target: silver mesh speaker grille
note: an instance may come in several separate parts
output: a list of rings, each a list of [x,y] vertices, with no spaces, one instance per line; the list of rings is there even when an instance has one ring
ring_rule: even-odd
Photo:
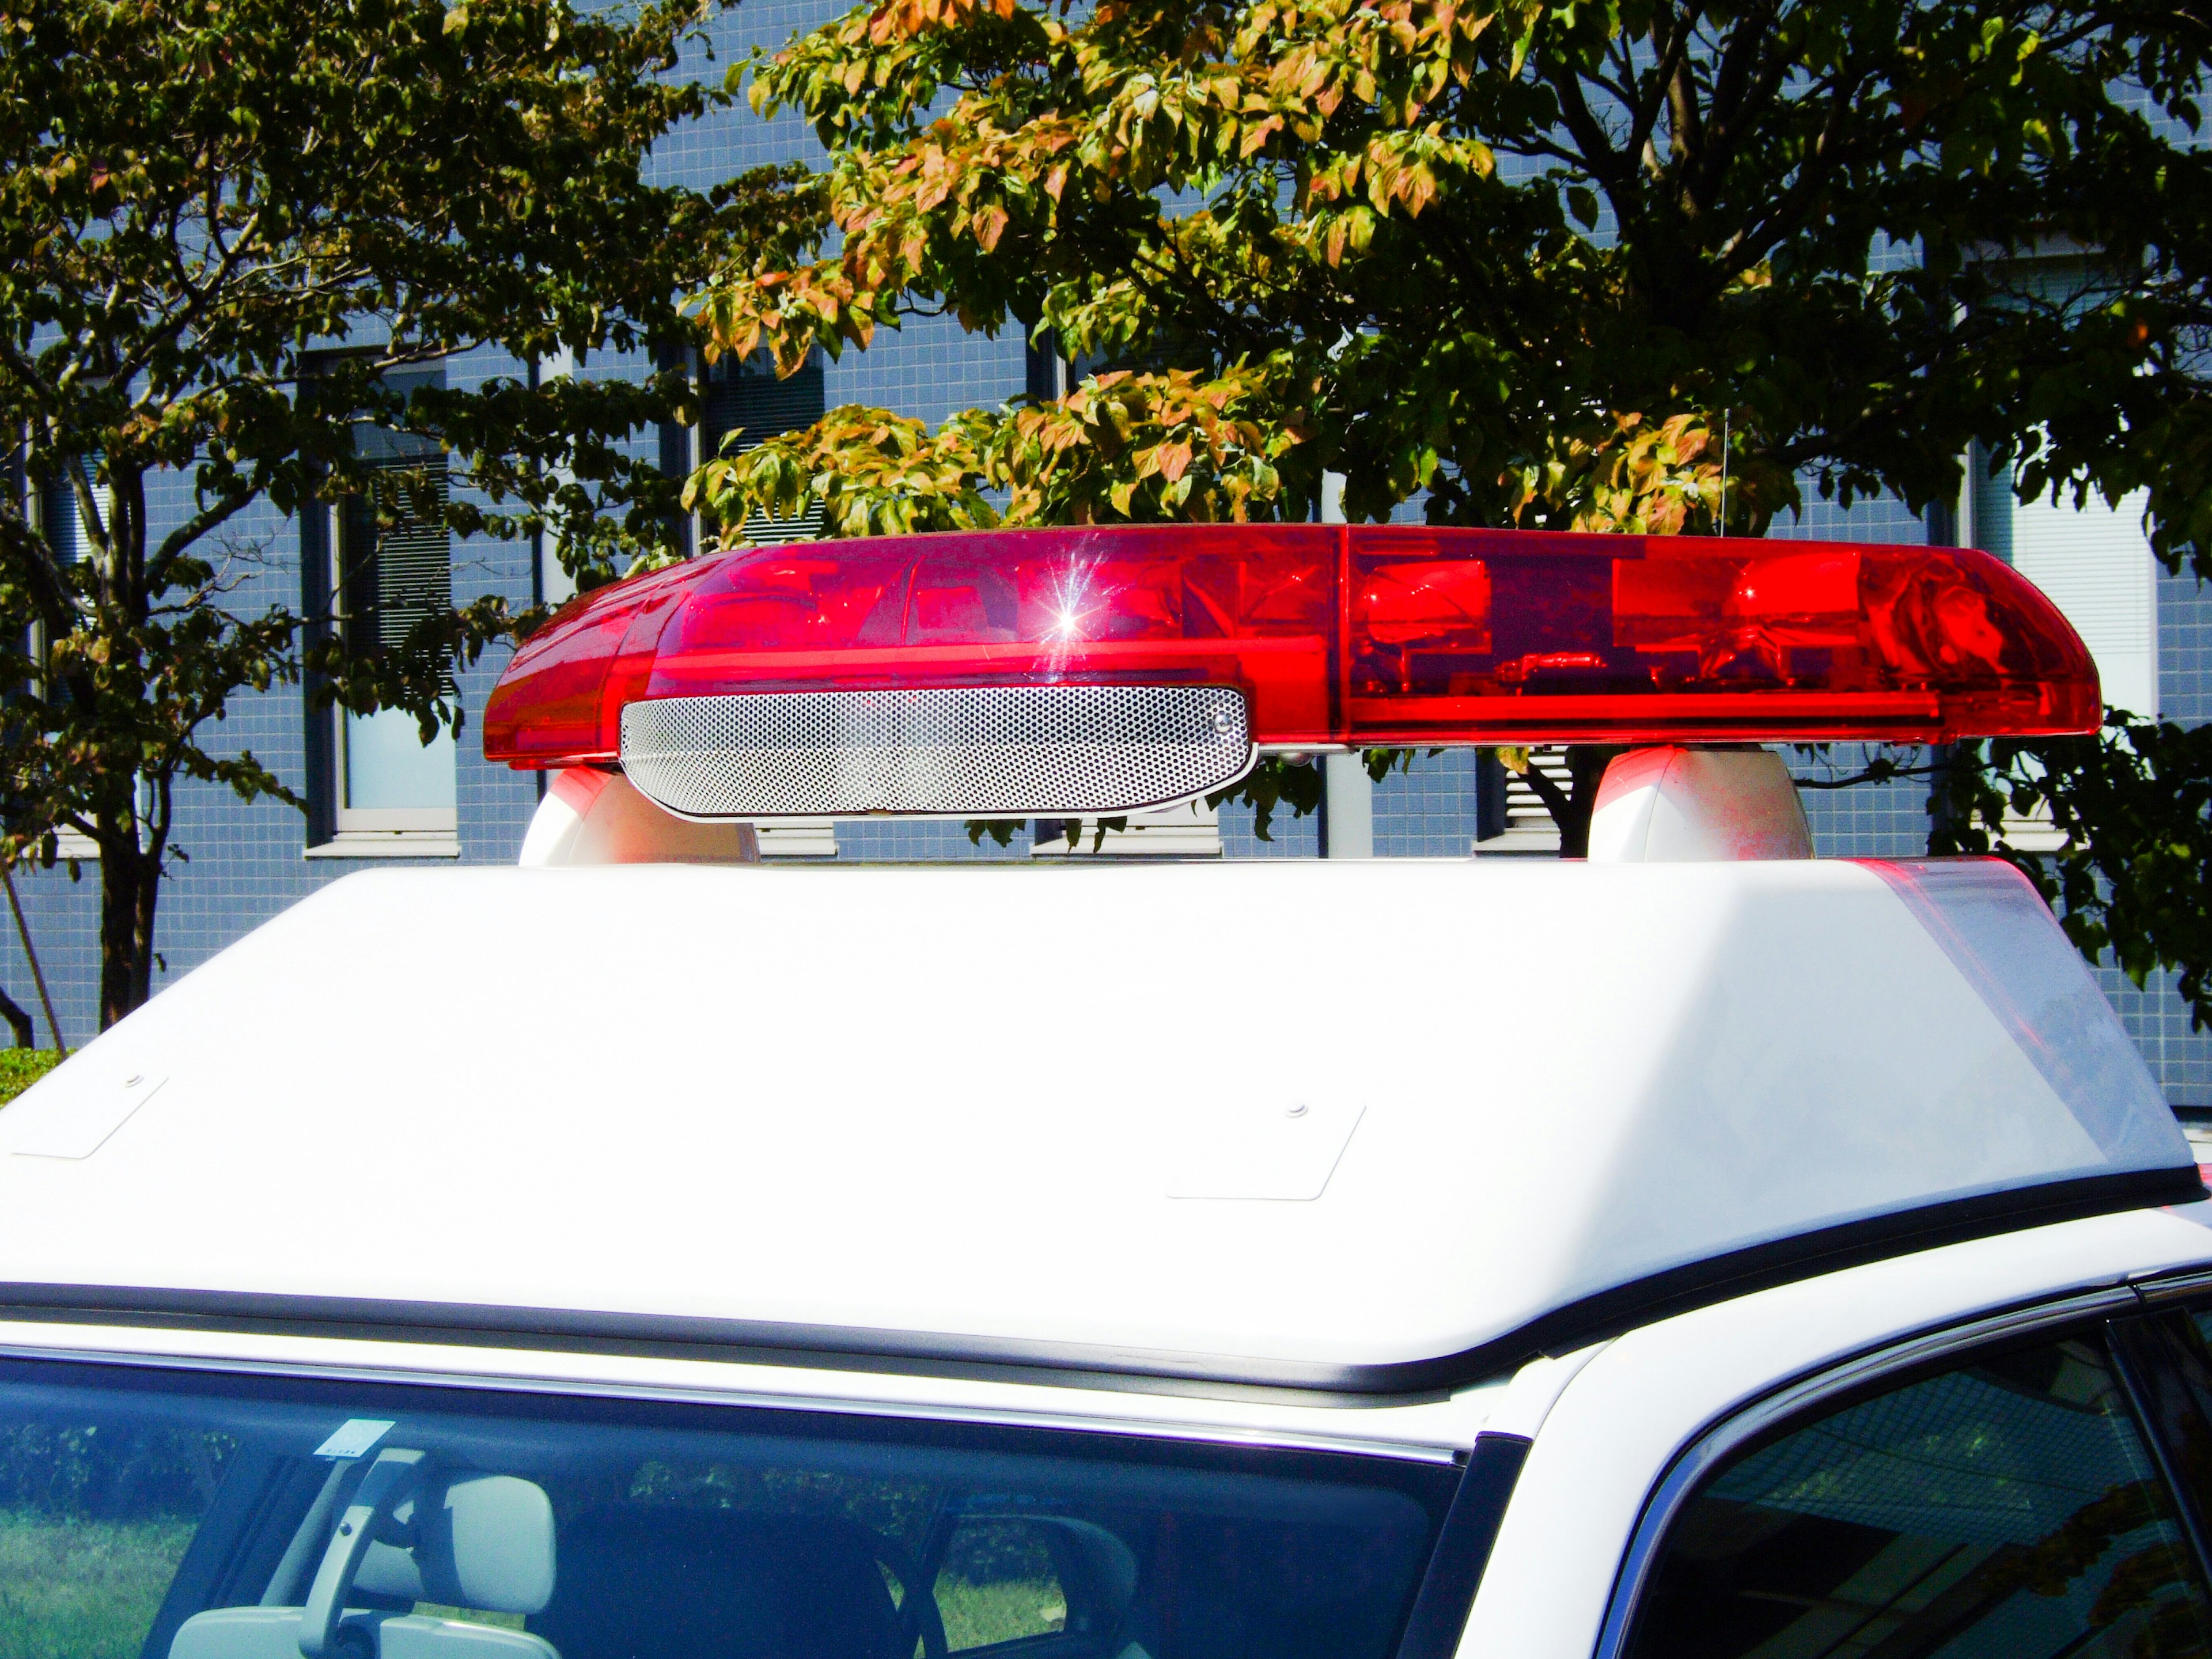
[[[621,715],[621,757],[635,786],[665,808],[687,817],[750,818],[897,814],[1013,817],[1118,813],[1193,797],[1235,781],[1252,763],[1247,702],[1241,692],[1224,687],[1075,685],[744,694],[648,699],[627,704]]]

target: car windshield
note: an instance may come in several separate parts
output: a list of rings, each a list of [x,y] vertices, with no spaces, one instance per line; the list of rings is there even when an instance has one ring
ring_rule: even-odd
[[[0,1653],[79,1659],[934,1659],[1012,1650],[1045,1659],[1382,1659],[1393,1651],[1456,1473],[1414,1460],[791,1409],[690,1405],[32,1361],[0,1362]]]

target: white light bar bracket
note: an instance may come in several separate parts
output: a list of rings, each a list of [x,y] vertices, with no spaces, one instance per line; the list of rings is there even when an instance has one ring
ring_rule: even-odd
[[[1793,780],[1781,756],[1762,748],[1693,748],[1680,744],[1632,749],[1611,761],[1602,779],[1590,820],[1588,854],[1590,862],[1696,862],[1804,859],[1814,856],[1813,837]]]

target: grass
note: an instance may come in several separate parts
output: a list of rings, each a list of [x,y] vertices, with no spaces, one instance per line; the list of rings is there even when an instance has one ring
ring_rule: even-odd
[[[944,1624],[948,1650],[956,1652],[1061,1631],[1065,1626],[1066,1610],[1060,1586],[1050,1579],[1001,1580],[978,1584],[949,1573],[937,1579],[936,1597]]]
[[[0,1659],[135,1659],[196,1527],[191,1522],[99,1522],[0,1511]]]
[[[460,1622],[483,1624],[518,1631],[525,1630],[526,1626],[525,1616],[520,1613],[488,1611],[417,1601],[410,1610],[415,1614]]]
[[[53,1049],[0,1048],[0,1105],[4,1105],[55,1066],[62,1056]]]

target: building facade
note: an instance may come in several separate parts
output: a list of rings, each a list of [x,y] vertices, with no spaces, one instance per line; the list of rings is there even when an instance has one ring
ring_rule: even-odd
[[[326,881],[393,862],[511,863],[540,796],[541,779],[483,763],[476,720],[505,659],[494,654],[460,676],[458,692],[471,723],[425,747],[409,716],[314,713],[298,686],[236,699],[222,729],[229,742],[271,764],[309,803],[305,815],[274,801],[246,805],[217,787],[186,786],[178,813],[180,859],[161,902],[158,987]],[[1328,808],[1317,817],[1279,815],[1264,839],[1247,808],[1164,813],[1119,836],[1068,842],[1055,825],[1024,826],[1006,847],[950,823],[854,822],[779,828],[763,838],[768,857],[825,862],[900,859],[1544,855],[1557,840],[1532,791],[1473,752],[1452,752],[1368,785],[1355,763],[1332,765]],[[1940,524],[1923,523],[1894,502],[1863,503],[1847,512],[1816,501],[1775,535],[1871,542],[1960,540],[2009,558],[2064,608],[2096,654],[2109,702],[2191,724],[2212,717],[2212,605],[2192,579],[2166,576],[2152,559],[2135,509],[2019,504],[2000,477],[1981,481]],[[992,340],[939,319],[918,322],[786,381],[726,361],[702,373],[701,425],[648,435],[667,467],[693,465],[734,428],[754,437],[805,424],[828,407],[857,402],[928,420],[1044,387],[1059,374],[1012,329]],[[256,554],[234,604],[248,613],[265,599],[313,608],[334,596],[354,626],[404,633],[413,605],[495,592],[518,606],[563,592],[561,574],[528,544],[376,532],[362,515],[332,513],[288,520],[264,507],[237,530]],[[98,878],[89,845],[65,838],[55,868],[16,875],[22,913],[71,1047],[90,1039],[96,1024]],[[1819,850],[1827,856],[1908,856],[1924,851],[1929,824],[1925,782],[1805,792]],[[812,135],[791,115],[764,122],[739,106],[672,135],[654,157],[664,178],[705,188],[748,167],[817,155]],[[2212,1109],[2212,1035],[2191,1032],[2188,1009],[2161,978],[2139,990],[2109,969],[2099,975],[2176,1106]],[[717,19],[709,74],[838,13],[823,0],[752,0]],[[0,929],[0,981],[25,1007],[36,1006],[32,976],[17,933]],[[450,360],[434,372],[458,386],[526,369],[489,352]],[[1800,775],[1814,784],[1857,771],[1864,757],[1847,749],[1796,757]],[[422,995],[453,995],[442,939],[418,940]],[[647,365],[617,359],[562,366],[584,375],[643,374]],[[586,961],[577,967],[579,1000],[620,996],[622,987],[595,984]],[[179,479],[154,510],[183,511],[186,488]],[[1474,939],[1468,950],[1512,949],[1510,939]],[[405,1036],[364,1030],[364,1042]]]

